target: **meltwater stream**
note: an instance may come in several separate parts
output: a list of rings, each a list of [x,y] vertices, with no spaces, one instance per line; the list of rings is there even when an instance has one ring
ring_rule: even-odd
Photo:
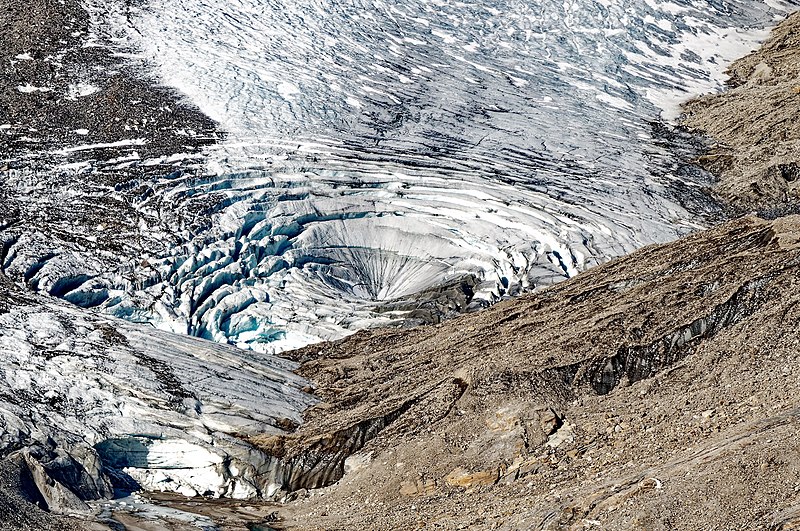
[[[698,227],[700,220],[681,206],[671,191],[673,158],[652,136],[652,121],[676,117],[678,102],[694,94],[719,89],[726,64],[754,47],[772,23],[795,7],[782,1],[496,0],[447,1],[371,0],[151,0],[127,13],[128,35],[168,83],[182,91],[228,133],[226,142],[212,149],[207,178],[175,178],[169,193],[176,210],[212,197],[212,226],[166,256],[148,259],[155,286],[106,303],[107,312],[145,318],[165,328],[268,352],[341,336],[360,327],[389,323],[399,315],[381,310],[385,303],[469,274],[478,279],[474,300],[486,302],[568,277],[581,270],[650,243],[667,241]]]

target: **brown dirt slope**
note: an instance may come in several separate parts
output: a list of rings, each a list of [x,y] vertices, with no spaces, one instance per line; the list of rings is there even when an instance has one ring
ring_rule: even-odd
[[[700,159],[700,164],[720,178],[715,192],[738,212],[758,210],[783,212],[796,211],[800,202],[800,121],[795,119],[800,109],[800,13],[794,13],[776,28],[767,42],[758,50],[732,64],[728,71],[730,90],[723,93],[702,97],[686,104],[684,124],[695,131],[707,134],[715,143],[710,152]]]
[[[323,403],[307,412],[307,421],[290,439],[265,439],[261,443],[295,467],[293,478],[300,499],[284,508],[285,526],[298,529],[496,529],[792,529],[800,518],[800,368],[800,216],[768,222],[751,216],[667,245],[649,247],[539,293],[434,326],[402,331],[366,331],[339,342],[314,346],[292,354],[304,363],[300,372],[314,381]],[[305,488],[328,484],[339,478],[344,468],[348,471],[336,485],[308,494]]]

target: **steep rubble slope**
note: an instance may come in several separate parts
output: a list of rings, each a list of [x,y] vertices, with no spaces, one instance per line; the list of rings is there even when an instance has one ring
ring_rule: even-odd
[[[800,522],[799,448],[795,436],[800,408],[799,335],[800,216],[768,222],[751,216],[667,245],[649,247],[539,293],[434,326],[404,331],[364,331],[340,342],[317,345],[292,353],[302,364],[298,372],[315,382],[321,402],[305,413],[305,422],[294,435],[256,437],[261,447],[296,467],[290,486],[301,491],[340,479],[339,483],[285,509],[289,527],[304,529],[409,529],[423,524],[448,528],[565,528],[730,529],[785,526]]]
[[[290,372],[294,364],[187,337],[176,336],[90,313],[61,302],[23,292],[0,276],[0,389],[0,469],[12,477],[15,469],[22,470],[21,484],[28,486],[18,493],[52,512],[87,512],[85,501],[111,497],[115,490],[160,490],[192,495],[240,498],[271,494],[278,488],[273,460],[243,439],[261,433],[282,433],[297,425],[301,411],[314,402],[302,389],[306,382]]]
[[[728,70],[730,90],[694,100],[686,105],[684,123],[691,128],[708,134],[715,141],[711,152],[700,159],[701,164],[721,178],[715,191],[736,210],[746,212],[757,209],[777,212],[797,209],[800,186],[800,156],[800,126],[796,119],[800,89],[800,13],[794,13],[778,26],[760,49],[732,64]]]

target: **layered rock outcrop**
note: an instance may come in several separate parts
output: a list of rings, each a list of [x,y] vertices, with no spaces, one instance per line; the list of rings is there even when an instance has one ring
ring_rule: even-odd
[[[370,522],[373,529],[412,528],[422,522],[447,528],[624,528],[673,529],[778,527],[800,520],[796,463],[800,450],[790,435],[797,429],[800,381],[797,326],[800,322],[800,217],[792,216],[769,222],[751,216],[667,245],[649,247],[539,293],[437,325],[404,331],[365,331],[340,342],[311,347],[294,353],[301,374],[315,382],[322,402],[305,413],[306,423],[280,443],[282,459],[302,462],[307,470],[292,484],[295,488],[319,486],[339,478],[338,484],[288,509],[291,525],[301,529],[353,529]]]

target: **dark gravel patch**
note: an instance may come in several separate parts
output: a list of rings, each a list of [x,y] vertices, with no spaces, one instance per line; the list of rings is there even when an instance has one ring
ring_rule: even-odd
[[[144,70],[145,66],[114,54],[121,51],[103,43],[84,48],[90,31],[89,16],[76,0],[6,0],[0,13],[0,149],[0,170],[23,168],[38,171],[47,169],[53,162],[50,152],[70,146],[116,142],[133,139],[145,139],[146,145],[78,152],[81,161],[90,156],[100,161],[131,154],[134,150],[144,159],[195,151],[219,139],[215,123],[169,88],[161,87]],[[105,171],[96,176],[113,184],[130,180],[129,172]],[[157,165],[146,170],[150,174],[165,171]],[[81,89],[94,87],[95,92],[81,96]],[[61,155],[57,162],[71,162],[70,156]]]

